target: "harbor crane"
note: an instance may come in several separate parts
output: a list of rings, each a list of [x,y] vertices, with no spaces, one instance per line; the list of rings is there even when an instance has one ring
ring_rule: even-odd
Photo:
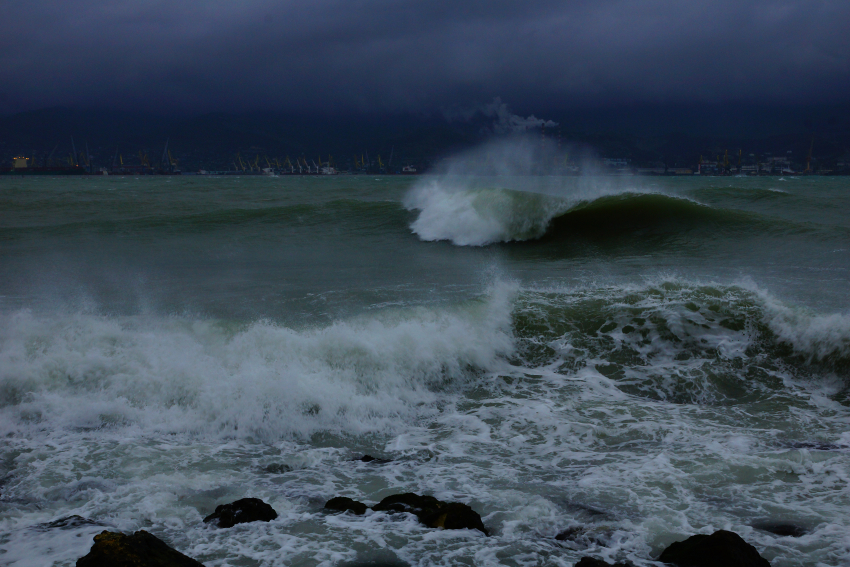
[[[164,148],[162,156],[160,162],[160,168],[165,169],[166,166],[168,162],[166,160],[168,156],[168,149],[169,139],[167,139]]]
[[[812,138],[810,146],[806,159],[806,168],[803,173],[809,174],[812,173],[811,164],[812,155],[813,149],[813,142],[814,140],[812,136]]]

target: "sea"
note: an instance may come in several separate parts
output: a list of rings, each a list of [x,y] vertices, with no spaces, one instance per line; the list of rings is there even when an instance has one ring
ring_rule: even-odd
[[[461,158],[454,166],[422,176],[175,176],[0,179],[0,564],[11,566],[73,566],[101,531],[147,531],[208,566],[572,566],[583,556],[650,567],[669,543],[722,529],[737,532],[775,566],[850,566],[850,177],[629,177],[494,171],[481,174]],[[343,495],[371,505],[403,491],[470,505],[490,531],[430,529],[408,514],[327,512],[324,503]],[[277,511],[278,519],[221,529],[202,522],[217,506],[245,497],[261,498]]]

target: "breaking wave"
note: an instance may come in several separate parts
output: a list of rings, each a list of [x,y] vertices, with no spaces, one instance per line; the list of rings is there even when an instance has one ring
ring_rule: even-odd
[[[57,431],[136,430],[142,435],[183,433],[207,438],[304,439],[321,432],[343,435],[389,434],[434,417],[472,386],[497,387],[489,381],[500,375],[524,376],[526,372],[611,382],[620,393],[674,402],[706,404],[747,400],[760,389],[783,389],[783,377],[824,376],[850,368],[850,316],[840,313],[818,315],[785,304],[758,289],[664,281],[646,286],[563,290],[519,290],[509,284],[496,284],[485,296],[451,307],[395,308],[318,328],[297,330],[268,321],[245,323],[178,317],[119,317],[77,313],[44,316],[23,309],[3,316],[0,337],[0,435]]]
[[[667,280],[640,286],[568,290],[528,290],[513,314],[518,354],[522,364],[583,377],[591,381],[608,381],[623,393],[678,403],[723,404],[751,401],[762,395],[760,391],[780,391],[786,389],[786,378],[809,384],[831,384],[832,392],[842,398],[850,383],[840,380],[850,366],[850,315],[845,313],[819,314],[784,303],[750,283],[728,286]]]
[[[512,349],[510,315],[512,290],[503,285],[488,295],[455,308],[388,310],[379,315],[340,322],[321,328],[297,330],[266,321],[243,324],[174,317],[111,317],[87,314],[37,315],[24,309],[4,316],[0,330],[0,416],[0,435],[22,427],[43,430],[133,427],[143,431],[246,438],[305,438],[318,431],[358,434],[389,431],[433,412],[440,400]]]
[[[499,188],[452,188],[443,181],[436,180],[414,188],[405,200],[405,207],[419,212],[410,228],[424,241],[446,240],[461,246],[481,246],[503,242],[536,240],[541,238],[608,237],[638,232],[649,233],[682,233],[721,228],[728,232],[804,233],[814,231],[813,227],[742,211],[716,208],[687,199],[663,194],[634,191],[598,190],[591,195],[578,193],[568,197]]]

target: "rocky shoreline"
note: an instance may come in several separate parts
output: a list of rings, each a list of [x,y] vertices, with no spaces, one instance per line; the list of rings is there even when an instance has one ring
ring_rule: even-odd
[[[425,526],[436,529],[459,529],[476,530],[489,536],[479,514],[465,503],[440,501],[432,496],[402,493],[386,497],[373,507],[347,497],[334,497],[323,506],[328,512],[361,515],[372,509],[373,513],[412,514]],[[141,530],[132,534],[104,531],[94,537],[94,544],[89,553],[76,562],[76,567],[205,567],[200,562],[179,552],[148,532]],[[770,563],[759,554],[758,550],[733,531],[719,530],[711,534],[697,534],[668,546],[655,561],[676,567],[770,567]],[[202,521],[220,529],[226,529],[238,524],[260,521],[268,522],[278,518],[277,512],[268,504],[257,498],[245,498],[219,506]],[[576,563],[574,567],[633,567],[631,562],[611,564],[599,558],[584,556]],[[574,540],[586,535],[583,528],[571,528],[555,536],[558,541]],[[784,524],[774,526],[778,530],[794,536],[798,527]],[[77,522],[94,523],[76,516],[65,520]]]

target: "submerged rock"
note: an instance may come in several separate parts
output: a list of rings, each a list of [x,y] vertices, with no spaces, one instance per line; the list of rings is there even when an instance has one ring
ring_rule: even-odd
[[[102,524],[78,515],[73,515],[71,516],[65,517],[46,523],[38,524],[33,528],[39,530],[62,529],[72,529],[87,526],[98,526]]]
[[[765,559],[761,557],[756,548],[744,541],[738,534],[724,530],[719,530],[710,535],[701,534],[692,536],[682,542],[675,542],[666,548],[659,557],[659,561],[672,564],[678,567],[770,567],[770,563]]]
[[[352,459],[354,461],[358,461],[366,463],[383,464],[389,463],[393,461],[386,459],[376,458],[368,454],[358,458]]]
[[[263,470],[266,472],[274,474],[282,474],[290,472],[293,470],[292,467],[286,464],[275,463],[266,466]]]
[[[213,522],[222,528],[228,528],[237,524],[258,521],[262,521],[267,522],[275,519],[279,516],[274,509],[268,504],[257,498],[243,498],[232,503],[217,506],[214,513],[204,518],[204,523],[209,523]]]
[[[814,442],[797,442],[791,444],[790,447],[794,449],[804,449],[820,451],[834,451],[843,449],[844,447],[834,444],[830,443]]]
[[[145,531],[138,531],[131,535],[113,532],[104,531],[94,537],[94,544],[87,555],[77,560],[76,567],[204,567],[201,563],[175,550],[156,537]]]
[[[345,512],[346,511],[350,511],[357,515],[363,515],[368,508],[365,504],[347,497],[335,497],[328,501],[324,506],[326,509]]]
[[[788,523],[761,522],[753,524],[754,528],[780,536],[787,537],[800,537],[808,533],[808,530],[800,526],[794,524]]]
[[[465,504],[453,502],[447,503],[430,496],[422,496],[412,493],[405,493],[386,497],[372,509],[376,511],[397,512],[407,512],[415,515],[422,524],[433,528],[456,529],[476,529],[487,535],[489,535],[482,522],[479,514]]]
[[[594,533],[587,528],[582,526],[574,526],[558,533],[555,537],[556,540],[562,542],[571,542],[583,547],[593,545],[606,546],[605,538],[608,534]]]

